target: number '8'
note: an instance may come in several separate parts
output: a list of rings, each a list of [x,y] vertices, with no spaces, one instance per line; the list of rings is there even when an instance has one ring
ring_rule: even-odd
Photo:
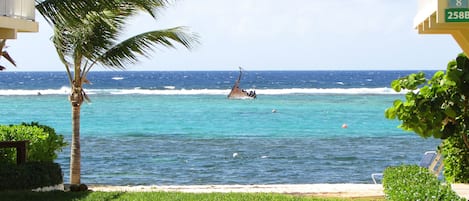
[[[456,20],[457,19],[469,19],[469,11],[464,11],[466,12],[461,11],[459,12],[454,16]]]

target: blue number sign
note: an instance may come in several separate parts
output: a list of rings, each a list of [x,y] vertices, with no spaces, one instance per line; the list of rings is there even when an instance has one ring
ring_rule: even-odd
[[[448,0],[448,4],[449,2],[448,8],[469,8],[468,6],[469,4],[468,5],[468,0]]]

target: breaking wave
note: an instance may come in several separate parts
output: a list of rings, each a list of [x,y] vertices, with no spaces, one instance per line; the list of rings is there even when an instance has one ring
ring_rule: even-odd
[[[257,95],[278,95],[301,94],[331,94],[358,95],[362,94],[371,95],[387,95],[404,94],[405,92],[398,93],[390,88],[292,88],[288,89],[245,89],[248,90],[255,90]],[[165,87],[165,89],[145,89],[141,88],[127,89],[85,89],[86,94],[109,95],[225,95],[229,93],[230,89],[175,89],[172,87]],[[71,91],[69,87],[62,87],[58,89],[45,89],[41,90],[35,89],[36,90],[8,89],[0,90],[0,96],[15,96],[48,95],[69,95]]]

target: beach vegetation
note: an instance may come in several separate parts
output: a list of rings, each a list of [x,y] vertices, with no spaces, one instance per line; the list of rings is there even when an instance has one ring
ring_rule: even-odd
[[[54,186],[58,185],[63,184],[62,170],[59,164],[50,162],[25,162],[27,163],[18,164],[4,163],[0,165],[0,191],[11,190],[29,190],[44,187]]]
[[[44,162],[53,162],[58,156],[58,152],[62,150],[67,144],[65,141],[63,136],[56,133],[54,129],[48,126],[40,124],[36,122],[30,123],[23,123],[19,125],[0,125],[0,141],[28,141],[27,146],[27,161]],[[16,150],[13,148],[2,148],[0,151],[0,162],[2,165],[7,163],[14,164],[16,163]]]
[[[59,164],[52,162],[58,157],[57,153],[63,149],[67,144],[62,135],[58,135],[53,128],[36,122],[24,123],[18,125],[0,125],[0,141],[26,141],[27,152],[26,155],[26,162],[17,165],[17,150],[14,148],[4,148],[0,149],[0,190],[29,190],[41,187],[58,185],[63,183],[63,177],[61,168]]]
[[[52,40],[54,45],[67,73],[71,88],[69,99],[72,110],[72,134],[70,168],[70,184],[80,184],[81,173],[80,128],[80,114],[82,103],[90,100],[83,86],[91,82],[87,78],[87,74],[93,69],[99,66],[109,69],[125,69],[129,65],[137,63],[141,57],[149,57],[152,50],[158,47],[176,48],[178,45],[190,49],[197,43],[197,35],[188,31],[186,27],[178,27],[149,31],[144,33],[140,33],[124,39],[126,23],[136,15],[142,13],[147,13],[156,19],[157,12],[169,5],[169,1],[163,0],[148,0],[144,1],[136,0],[63,0],[59,1],[51,0],[38,1],[36,8],[53,27],[54,33]]]
[[[434,175],[429,172],[428,169],[414,165],[401,165],[403,166],[389,167],[384,170],[383,184],[386,200],[395,201],[401,201],[428,200],[451,201],[465,200],[457,195],[457,193],[453,191],[450,185],[444,184]]]
[[[445,156],[444,160],[444,164],[445,168],[444,171],[445,179],[450,182],[457,183],[469,183],[469,153],[463,142],[460,138],[456,137],[450,137],[443,141],[443,145],[441,149]]]
[[[469,182],[469,142],[468,138],[469,132],[469,60],[466,55],[461,54],[454,60],[448,63],[446,72],[442,71],[436,72],[429,80],[423,72],[416,73],[394,80],[391,84],[392,88],[397,92],[404,90],[408,90],[405,96],[405,100],[395,100],[392,106],[385,111],[386,118],[393,119],[397,119],[401,121],[400,128],[408,131],[412,131],[424,138],[432,137],[444,140],[438,149],[443,153],[445,167],[444,171],[445,179],[450,182]]]
[[[191,193],[169,192],[94,192],[90,191],[82,192],[63,192],[59,191],[51,192],[24,192],[11,191],[7,192],[0,192],[0,198],[11,201],[38,201],[42,200],[67,201],[71,200],[78,201],[100,201],[104,200],[111,201],[124,201],[131,200],[135,201],[154,200],[177,201],[183,200],[186,201],[214,200],[221,201],[239,201],[243,200],[250,201],[345,201],[349,200],[362,201],[377,201],[384,200],[384,198],[345,198],[323,197],[315,197],[303,195],[293,195],[270,193]]]

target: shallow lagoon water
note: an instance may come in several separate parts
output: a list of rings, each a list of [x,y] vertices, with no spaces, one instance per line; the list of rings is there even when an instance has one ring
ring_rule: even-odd
[[[358,76],[348,81],[351,72],[319,72],[318,77],[333,74],[334,80],[322,81],[311,71],[310,84],[322,83],[324,87],[298,87],[298,80],[308,80],[304,73],[286,72],[282,81],[276,73],[277,82],[255,82],[260,77],[247,77],[246,87],[252,88],[255,83],[258,96],[257,100],[226,100],[227,89],[233,81],[230,76],[219,72],[207,73],[200,77],[200,72],[168,78],[168,83],[150,85],[152,79],[161,82],[161,76],[156,79],[142,73],[139,79],[130,80],[130,74],[113,72],[95,77],[96,82],[89,90],[92,102],[82,106],[82,182],[119,185],[144,184],[174,185],[179,184],[259,184],[342,183],[372,183],[370,173],[381,172],[386,166],[417,163],[424,151],[435,149],[440,141],[433,139],[423,139],[410,132],[405,132],[397,128],[399,121],[384,119],[384,111],[396,99],[404,97],[389,90],[382,79],[393,80],[396,72],[381,73],[355,72]],[[61,85],[33,87],[31,83],[25,82],[30,87],[0,90],[0,101],[2,118],[1,123],[6,124],[35,121],[53,127],[70,142],[71,130],[71,110],[67,98],[67,88]],[[68,181],[69,146],[57,158],[64,171],[65,180]],[[43,81],[47,75],[33,73],[29,79],[39,80],[38,75]],[[185,77],[205,82],[184,81]],[[207,82],[207,76],[214,79],[214,83]],[[274,80],[271,76],[262,80]],[[342,128],[342,124],[347,124],[347,129]],[[96,87],[97,83],[104,87]]]

